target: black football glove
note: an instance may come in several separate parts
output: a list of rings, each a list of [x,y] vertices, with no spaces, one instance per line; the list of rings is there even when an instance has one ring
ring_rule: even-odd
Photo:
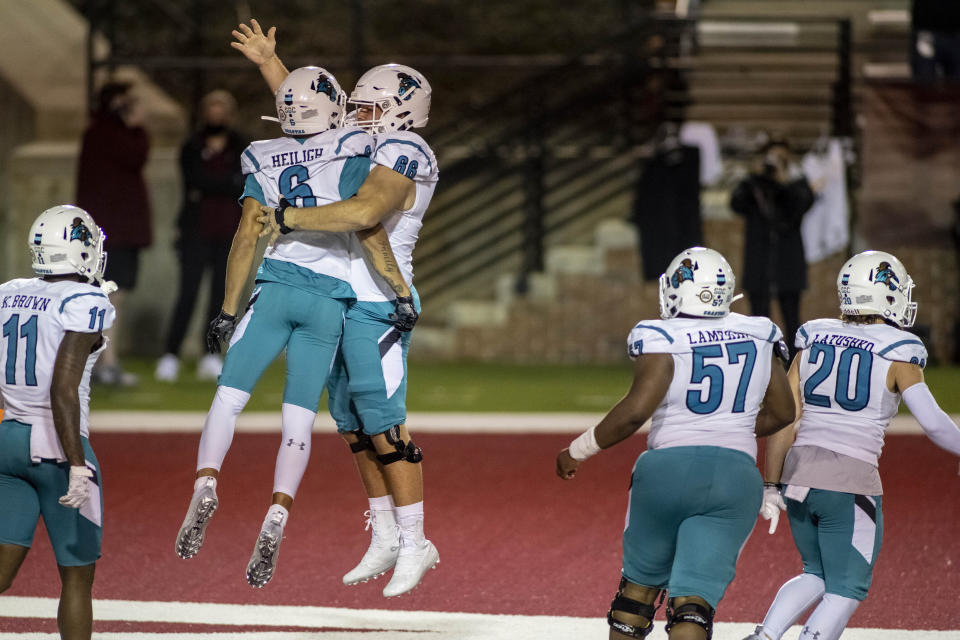
[[[416,310],[411,296],[401,297],[398,296],[395,301],[395,312],[388,315],[395,328],[402,332],[408,332],[412,330],[418,319],[419,315]]]
[[[215,319],[210,324],[206,336],[207,348],[210,353],[221,353],[221,342],[228,343],[236,327],[236,316],[226,313],[222,309]]]

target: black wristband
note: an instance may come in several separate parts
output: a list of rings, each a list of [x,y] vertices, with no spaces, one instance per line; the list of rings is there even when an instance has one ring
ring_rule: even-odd
[[[765,487],[776,487],[780,491],[783,487],[782,483],[777,482],[764,482],[763,485]]]
[[[291,205],[285,198],[281,198],[278,207],[275,208],[274,212],[275,216],[275,220],[280,230],[281,234],[287,234],[295,230],[285,224],[284,219],[285,210]]]

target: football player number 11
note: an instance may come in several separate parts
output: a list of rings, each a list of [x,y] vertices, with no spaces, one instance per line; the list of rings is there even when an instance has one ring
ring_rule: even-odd
[[[2,327],[2,337],[7,340],[5,375],[5,382],[9,385],[15,385],[20,341],[25,340],[26,345],[24,357],[24,383],[28,386],[37,386],[36,369],[36,358],[38,315],[32,315],[21,326],[19,314],[13,314]]]

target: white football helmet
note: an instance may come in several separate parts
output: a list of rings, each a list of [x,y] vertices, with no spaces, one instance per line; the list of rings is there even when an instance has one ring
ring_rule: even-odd
[[[298,68],[291,72],[277,90],[275,95],[278,120],[284,133],[291,136],[311,135],[332,129],[342,127],[346,104],[346,95],[332,74],[320,67],[310,66]]]
[[[841,312],[845,315],[878,315],[902,328],[913,327],[917,311],[917,303],[911,300],[914,283],[903,265],[896,257],[889,253],[871,250],[855,255],[847,261],[838,274],[837,285]]]
[[[734,296],[735,278],[732,268],[724,257],[717,251],[702,247],[693,247],[682,252],[671,261],[665,273],[660,276],[660,312],[663,319],[675,318],[682,313],[689,316],[710,318],[723,317],[729,314],[731,303],[743,296]]]
[[[428,122],[432,90],[430,84],[422,74],[408,66],[392,63],[373,67],[361,76],[349,98],[348,104],[354,107],[348,118],[348,123],[361,127],[375,133],[379,133],[423,127]],[[370,119],[359,120],[356,109],[359,105],[372,107]]]
[[[32,256],[32,269],[39,276],[77,274],[87,277],[91,283],[98,283],[103,280],[103,274],[106,264],[107,254],[103,247],[105,235],[86,211],[73,205],[58,205],[46,210],[39,215],[30,228],[28,241]]]

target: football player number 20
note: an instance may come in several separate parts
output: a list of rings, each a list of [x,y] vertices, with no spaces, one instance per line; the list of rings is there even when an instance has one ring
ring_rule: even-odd
[[[711,345],[692,348],[693,364],[691,378],[691,384],[698,384],[708,380],[707,388],[698,390],[688,390],[686,397],[687,407],[693,412],[699,414],[709,414],[717,410],[722,402],[724,389],[724,369],[720,364],[707,362],[711,360],[724,358],[724,346],[726,350],[726,363],[733,365],[742,363],[742,367],[732,409],[734,413],[744,412],[746,396],[756,359],[756,345],[751,341],[742,341],[723,345]]]
[[[817,389],[832,372],[836,363],[837,372],[834,399],[839,406],[848,411],[860,411],[868,405],[870,393],[870,383],[873,355],[869,350],[853,347],[842,348],[838,359],[835,346],[821,343],[814,343],[809,350],[808,363],[813,364],[820,362],[820,367],[809,377],[804,385],[804,402],[810,405],[828,408],[832,406],[830,397],[824,394],[816,393]],[[856,356],[855,387],[852,398],[849,389]]]
[[[21,325],[19,314],[13,314],[2,327],[2,337],[7,340],[5,382],[9,385],[15,385],[19,351],[19,344],[21,339],[25,339],[24,370],[24,383],[28,386],[37,386],[36,367],[37,331],[38,315],[33,315]]]

